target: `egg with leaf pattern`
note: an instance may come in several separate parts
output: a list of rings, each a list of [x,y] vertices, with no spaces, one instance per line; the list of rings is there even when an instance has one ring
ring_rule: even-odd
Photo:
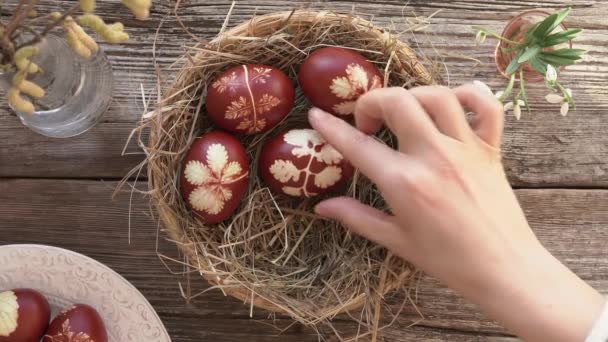
[[[337,189],[351,178],[354,172],[353,168],[338,151],[328,144],[318,132],[312,129],[292,129],[268,140],[263,147],[260,155],[259,166],[259,172],[261,177],[271,190],[277,193],[297,197],[311,197]]]
[[[281,70],[270,66],[258,64],[248,64],[233,67],[220,74],[211,84],[207,91],[206,104],[208,117],[218,126],[233,133],[252,134],[268,131],[284,119],[293,107],[295,95],[293,83]]]
[[[52,321],[41,342],[70,342],[74,341],[81,342],[108,342],[108,337],[106,327],[100,315],[93,307],[83,304],[75,304],[61,311]]]
[[[181,192],[186,203],[203,222],[211,224],[218,223],[229,218],[238,207],[248,187],[249,171],[248,157],[244,148],[238,139],[231,135],[220,131],[213,131],[203,135],[195,140],[183,160],[181,176]]]
[[[50,307],[48,302],[44,296],[35,290],[29,289],[15,289],[0,293],[0,342],[38,342],[47,328],[50,317]]]
[[[383,77],[379,70],[363,56],[351,50],[337,47],[326,47],[314,51],[306,58],[300,67],[298,74],[298,81],[305,96],[314,106],[336,115],[350,115],[354,114],[356,100],[362,95],[372,89],[383,87]]]

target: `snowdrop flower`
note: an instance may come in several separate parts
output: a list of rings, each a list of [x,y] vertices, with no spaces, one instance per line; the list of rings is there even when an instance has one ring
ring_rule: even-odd
[[[486,33],[482,31],[478,31],[476,35],[476,43],[479,45],[483,44],[486,38]]]
[[[503,108],[505,112],[512,110],[515,117],[518,121],[521,117],[521,106],[525,106],[525,102],[522,100],[517,100],[517,102],[509,102],[504,105]]]
[[[545,80],[550,84],[554,83],[557,79],[557,70],[551,64],[547,64],[547,70],[545,74]]]
[[[550,103],[555,104],[561,103],[560,113],[562,116],[566,116],[568,114],[570,106],[569,99],[563,96],[553,93],[546,95],[545,100]],[[567,88],[566,91],[568,95],[569,98],[572,98],[572,92],[570,88]]]

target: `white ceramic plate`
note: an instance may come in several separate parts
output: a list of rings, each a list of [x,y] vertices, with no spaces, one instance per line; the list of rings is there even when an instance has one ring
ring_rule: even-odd
[[[14,288],[31,288],[43,293],[51,305],[53,317],[61,309],[73,304],[80,303],[87,304],[97,309],[105,322],[110,342],[126,342],[131,341],[144,342],[159,341],[163,342],[171,340],[159,317],[144,296],[124,278],[103,264],[83,255],[65,249],[40,245],[0,245],[0,292]]]

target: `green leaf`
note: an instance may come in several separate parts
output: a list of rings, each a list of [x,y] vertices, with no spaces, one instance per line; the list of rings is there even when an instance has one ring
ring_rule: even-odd
[[[546,32],[552,25],[558,17],[558,13],[553,13],[547,17],[536,26],[536,28],[530,33],[539,38],[542,38],[545,34]]]
[[[580,57],[577,59],[570,59],[562,57],[555,56],[549,55],[541,54],[537,57],[546,63],[556,66],[566,66],[570,65],[575,64],[578,59],[580,59]]]
[[[546,39],[542,42],[545,47],[557,45],[567,42],[575,38],[584,30],[580,29],[568,29],[568,30],[552,34],[546,37]]]
[[[557,18],[547,31],[545,35],[547,35],[549,34],[562,23],[572,10],[569,6],[568,8],[564,9],[562,12],[558,13],[558,17]]]
[[[567,8],[562,11],[554,13],[549,16],[542,21],[540,25],[534,30],[534,36],[540,40],[543,40],[543,38],[552,32],[556,27],[560,25],[570,12],[572,8]]]
[[[542,22],[537,22],[527,28],[527,30],[524,36],[526,39],[531,38],[534,36],[534,33],[538,27],[541,23]]]
[[[507,75],[510,75],[514,73],[516,71],[520,64],[518,62],[519,57],[522,55],[523,51],[521,51],[515,56],[514,57],[507,67],[505,71],[506,76]]]
[[[538,45],[533,45],[533,46],[526,48],[518,59],[518,63],[523,63],[534,57],[541,51],[541,47]]]
[[[542,61],[537,57],[533,57],[535,58],[532,58],[528,61],[530,65],[535,71],[544,76],[546,74],[547,68],[547,63]]]
[[[582,49],[573,49],[565,48],[563,49],[544,51],[543,54],[548,55],[566,58],[567,58],[571,59],[579,57],[578,58],[587,52],[586,50]]]

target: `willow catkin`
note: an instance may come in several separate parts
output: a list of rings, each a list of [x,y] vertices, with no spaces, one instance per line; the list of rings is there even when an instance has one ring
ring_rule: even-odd
[[[86,13],[90,13],[94,12],[95,8],[96,5],[95,0],[81,0],[79,1],[82,11]]]
[[[96,53],[98,50],[98,46],[94,39],[84,31],[84,30],[81,26],[74,22],[72,28],[77,36],[81,43],[85,45],[91,52]]]
[[[34,111],[34,105],[29,101],[23,98],[20,94],[20,90],[15,87],[11,87],[8,93],[7,99],[9,104],[16,110],[20,112],[26,113],[31,115]]]
[[[122,31],[124,30],[124,26],[121,22],[118,22],[108,25],[112,30]]]
[[[64,22],[63,26],[68,44],[77,54],[84,58],[89,59],[92,55],[98,51],[98,46],[94,39],[88,35],[81,26],[76,23],[72,17],[67,17]]]
[[[15,64],[19,70],[24,70],[30,73],[37,73],[40,69],[37,64],[30,61],[28,58],[38,53],[38,49],[33,46],[27,46],[19,49],[15,52],[14,58]]]
[[[123,0],[122,2],[124,6],[130,9],[137,19],[143,20],[149,17],[149,10],[151,6],[151,0]]]
[[[12,80],[12,86],[18,89],[22,92],[34,98],[40,98],[45,95],[45,91],[41,87],[30,81],[26,80],[27,74],[25,71],[18,71],[14,76]]]
[[[78,17],[78,23],[84,26],[86,26],[94,30],[98,34],[106,41],[110,43],[122,43],[128,41],[129,37],[127,33],[121,30],[119,30],[114,26],[105,24],[102,18],[96,15],[92,14],[85,14]]]
[[[36,99],[41,98],[45,95],[45,91],[41,87],[31,81],[25,80],[19,85],[19,90],[24,93]]]
[[[91,56],[91,50],[81,42],[77,35],[72,28],[68,26],[64,28],[65,30],[66,40],[71,49],[77,54],[85,59],[89,59]]]

